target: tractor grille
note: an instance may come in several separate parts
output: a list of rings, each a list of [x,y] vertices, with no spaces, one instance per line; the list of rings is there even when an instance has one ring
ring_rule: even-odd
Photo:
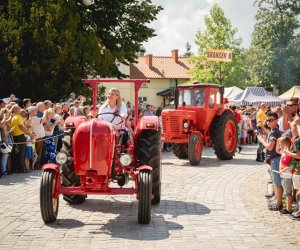
[[[168,117],[166,116],[162,116],[162,120],[163,132],[164,134],[168,134],[177,135],[180,131],[181,126],[180,125],[179,116],[175,115],[169,115]]]

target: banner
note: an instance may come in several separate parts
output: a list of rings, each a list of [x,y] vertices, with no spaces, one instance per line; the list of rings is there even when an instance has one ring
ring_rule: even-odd
[[[207,49],[207,59],[211,61],[215,61],[230,62],[232,61],[232,50],[221,50],[211,49]]]

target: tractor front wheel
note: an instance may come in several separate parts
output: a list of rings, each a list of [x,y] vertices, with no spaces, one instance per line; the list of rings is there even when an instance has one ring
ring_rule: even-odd
[[[149,224],[151,219],[151,197],[152,183],[150,171],[141,171],[139,174],[139,193],[138,214],[138,223],[141,224]]]
[[[64,137],[63,141],[63,145],[61,151],[62,152],[66,154],[68,158],[67,162],[62,165],[62,184],[64,187],[79,186],[81,185],[80,179],[75,173],[74,166],[74,162],[71,158],[73,157],[72,140],[72,135],[67,133]],[[64,200],[71,204],[80,204],[84,202],[87,196],[83,195],[79,195],[73,194],[71,195],[63,195]]]
[[[189,137],[188,153],[188,157],[191,165],[199,165],[201,158],[203,146],[201,137],[200,137],[197,135],[193,135]]]
[[[138,136],[138,142],[137,153],[138,159],[141,165],[147,165],[152,167],[152,193],[154,197],[151,202],[152,204],[156,204],[160,202],[161,196],[161,144],[160,131],[152,130],[145,130]]]
[[[174,155],[180,159],[187,159],[188,157],[188,144],[178,143],[173,143],[172,147],[173,149],[173,153],[176,154]]]
[[[56,172],[48,169],[43,171],[41,179],[40,192],[40,207],[42,218],[45,223],[50,223],[55,221],[57,217],[59,204],[59,199],[58,194],[56,197],[54,196],[56,192],[55,188],[57,187],[56,182],[57,181],[56,176]]]

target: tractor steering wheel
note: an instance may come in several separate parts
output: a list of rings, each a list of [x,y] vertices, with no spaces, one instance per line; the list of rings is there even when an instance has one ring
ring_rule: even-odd
[[[101,114],[102,116],[105,115],[113,115],[113,117],[110,122],[116,126],[122,123],[123,122],[123,118],[118,114],[110,112],[108,113],[101,113],[97,115],[98,118]]]

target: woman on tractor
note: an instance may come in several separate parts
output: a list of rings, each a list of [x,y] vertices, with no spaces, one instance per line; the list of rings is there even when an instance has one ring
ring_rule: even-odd
[[[122,145],[126,145],[128,138],[128,134],[126,129],[125,120],[127,116],[127,110],[126,105],[122,100],[119,89],[115,88],[111,88],[108,92],[107,96],[107,100],[101,105],[99,109],[98,114],[99,119],[104,120],[110,122],[115,125],[116,129],[120,132],[120,136]]]

